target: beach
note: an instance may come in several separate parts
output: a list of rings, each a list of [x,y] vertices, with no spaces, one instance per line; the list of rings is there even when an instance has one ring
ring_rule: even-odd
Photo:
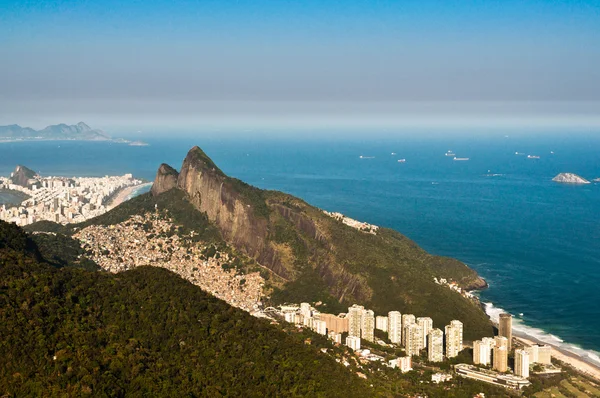
[[[130,199],[135,192],[139,190],[152,185],[151,181],[149,183],[144,183],[144,184],[126,187],[119,191],[112,201],[108,204],[107,208],[110,210],[116,207],[126,201]]]
[[[523,337],[519,334],[514,336],[517,340],[526,345],[541,344],[546,344],[552,346],[552,357],[572,367],[578,371],[587,375],[599,381],[600,381],[600,368],[587,362],[582,358],[565,350],[560,349],[555,346],[536,339],[532,339],[529,335],[527,338]]]

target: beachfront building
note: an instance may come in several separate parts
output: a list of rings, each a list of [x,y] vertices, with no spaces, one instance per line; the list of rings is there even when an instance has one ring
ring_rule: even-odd
[[[365,310],[362,315],[361,322],[361,338],[365,340],[370,342],[374,342],[374,338],[375,320],[374,312],[371,310]]]
[[[421,332],[422,348],[426,347],[427,343],[427,337],[430,332],[433,328],[433,322],[431,318],[429,317],[417,317],[416,322],[419,326],[421,328]]]
[[[378,330],[380,330],[387,333],[388,331],[388,317],[382,316],[377,316],[375,320],[375,328]]]
[[[512,347],[512,315],[507,313],[503,313],[499,315],[499,325],[498,332],[499,330],[499,335],[507,338],[508,342],[507,350],[510,352]]]
[[[355,304],[349,307],[347,316],[348,320],[348,328],[349,328],[348,332],[349,336],[357,337],[361,337],[362,318],[364,310],[364,307]]]
[[[485,342],[481,340],[473,341],[473,363],[480,365],[490,365],[491,361],[491,347],[488,342]]]
[[[442,330],[435,328],[430,331],[428,337],[428,342],[427,346],[428,350],[428,360],[431,362],[443,362],[443,338],[444,336]]]
[[[502,345],[498,346],[497,344],[493,351],[493,368],[497,371],[502,373],[508,371],[508,351],[506,346]]]
[[[552,348],[548,345],[541,345],[535,344],[526,348],[527,352],[528,350],[530,363],[535,363],[544,364],[548,365],[551,364],[551,354]]]
[[[456,357],[463,348],[463,323],[457,320],[452,320],[450,324],[445,327],[446,345],[446,357],[451,358]]]
[[[401,313],[398,311],[392,311],[388,313],[388,337],[391,342],[395,344],[402,344],[402,322]]]
[[[526,350],[520,349],[515,350],[515,355],[514,359],[515,363],[514,368],[514,373],[518,376],[525,378],[529,378],[529,365],[530,363],[529,358],[529,354]]]

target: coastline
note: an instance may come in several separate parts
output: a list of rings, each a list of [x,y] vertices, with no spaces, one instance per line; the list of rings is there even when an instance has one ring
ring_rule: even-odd
[[[535,331],[538,330],[524,324],[518,319],[513,319],[513,337],[517,340],[526,345],[538,344],[551,346],[552,352],[551,356],[571,367],[577,371],[594,379],[600,382],[600,362],[589,357],[590,354],[597,354],[596,351],[579,348],[583,354],[576,353],[552,341],[563,343],[563,341],[550,334],[545,334],[541,337],[526,332],[529,330]],[[491,303],[481,301],[485,311],[491,322],[497,329],[498,325],[498,317],[500,313],[507,312],[500,308],[496,307]]]
[[[599,381],[600,381],[600,367],[585,360],[586,359],[566,350],[559,348],[552,344],[547,343],[518,331],[516,333],[513,329],[513,337],[517,340],[526,345],[539,344],[546,344],[552,347],[552,357],[572,367],[577,371],[582,373]]]
[[[107,206],[107,209],[110,210],[116,207],[126,201],[130,199],[133,194],[137,191],[145,187],[151,186],[153,184],[150,182],[142,184],[126,187],[119,191],[117,195],[113,199]]]

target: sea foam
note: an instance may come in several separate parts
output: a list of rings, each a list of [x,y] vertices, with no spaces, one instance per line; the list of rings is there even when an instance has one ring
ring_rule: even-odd
[[[532,327],[525,324],[522,319],[513,316],[513,330],[518,334],[550,345],[561,350],[577,356],[584,360],[597,366],[600,366],[600,352],[592,350],[587,350],[574,344],[568,343],[559,337],[549,333],[541,329]],[[507,312],[500,308],[495,306],[490,302],[484,302],[485,310],[490,319],[495,323],[498,324],[499,320],[499,314]]]

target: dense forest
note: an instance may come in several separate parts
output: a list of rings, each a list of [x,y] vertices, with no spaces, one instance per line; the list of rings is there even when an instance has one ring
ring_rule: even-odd
[[[226,304],[164,269],[145,267],[115,275],[69,267],[58,268],[46,263],[35,244],[20,228],[0,222],[0,375],[0,394],[12,396],[69,395],[119,396],[130,395],[175,396],[369,396],[370,386],[320,351],[317,346],[304,344],[306,335],[288,332]]]

